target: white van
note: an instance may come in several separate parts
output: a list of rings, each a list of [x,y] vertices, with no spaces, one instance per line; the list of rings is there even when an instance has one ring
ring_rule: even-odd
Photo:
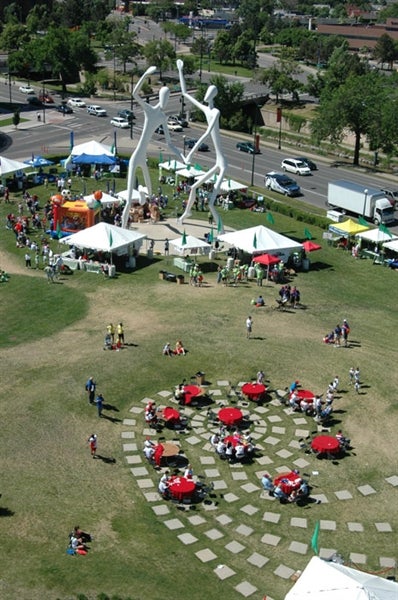
[[[301,175],[311,175],[311,169],[303,162],[297,159],[293,158],[286,158],[281,163],[282,170],[286,171]]]

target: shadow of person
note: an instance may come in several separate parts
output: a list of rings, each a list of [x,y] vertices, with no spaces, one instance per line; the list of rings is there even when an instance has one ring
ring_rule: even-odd
[[[10,517],[15,515],[15,512],[11,510],[6,507],[0,507],[0,518],[3,517]]]
[[[96,458],[101,460],[105,463],[108,464],[116,464],[116,459],[111,457],[106,457],[98,454],[97,453]]]
[[[103,413],[101,414],[102,418],[108,420],[113,423],[121,423],[122,421],[122,419],[121,419],[107,415]]]
[[[103,403],[103,409],[106,410],[111,410],[116,412],[120,412],[118,408],[115,406],[109,404]]]

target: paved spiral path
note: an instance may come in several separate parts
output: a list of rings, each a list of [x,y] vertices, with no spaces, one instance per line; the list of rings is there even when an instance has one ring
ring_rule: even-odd
[[[230,403],[240,407],[245,417],[251,421],[251,435],[261,453],[254,461],[260,470],[247,474],[243,464],[226,464],[217,457],[209,441],[210,433],[218,429],[208,420],[207,411],[184,407],[184,414],[190,418],[190,430],[180,433],[173,432],[173,440],[178,436],[187,456],[194,453],[199,457],[207,483],[212,483],[218,501],[201,503],[194,512],[189,505],[164,501],[156,490],[161,472],[155,469],[145,460],[142,450],[145,436],[154,436],[153,430],[146,428],[144,420],[144,406],[150,398],[143,398],[140,406],[132,406],[130,412],[131,418],[124,419],[121,435],[125,457],[135,481],[157,517],[182,544],[191,547],[193,556],[203,563],[207,563],[213,574],[221,580],[226,580],[243,596],[261,600],[266,593],[268,600],[273,600],[265,587],[272,589],[272,577],[290,579],[295,576],[294,553],[311,557],[313,553],[310,544],[313,526],[301,511],[294,517],[288,506],[280,504],[263,491],[260,481],[266,467],[278,473],[294,468],[311,470],[313,485],[320,465],[315,456],[302,454],[299,439],[308,437],[314,427],[313,420],[303,415],[292,414],[291,409],[281,405],[279,400],[275,399],[263,406],[242,401],[231,388],[228,380],[219,380],[215,388],[207,390],[215,402],[215,410]],[[273,549],[282,539],[273,533],[264,533],[264,522],[271,531],[273,524],[291,531],[291,540],[286,557],[287,564],[280,564],[272,571],[266,570],[267,583],[262,573],[261,589],[256,571],[265,569]],[[334,520],[320,519],[320,531],[337,531],[344,527],[352,534],[352,546],[358,546],[358,551],[352,551],[348,558],[352,563],[366,567],[367,556],[360,552],[360,540],[354,536],[366,531],[366,526],[359,522],[338,523]],[[328,496],[322,493],[311,494],[311,498],[318,500],[323,504],[349,501],[361,494],[362,498],[379,492],[367,484],[349,489],[338,489]],[[390,535],[385,546],[393,548],[393,528],[387,521],[374,522],[373,535]],[[156,403],[161,406],[176,403],[171,392],[165,390],[157,393]],[[220,549],[225,556],[225,548],[233,557],[239,555],[239,570],[234,560],[232,567],[217,560]],[[395,568],[396,564],[395,556],[379,556],[381,569]],[[398,474],[393,474],[380,482],[380,490],[386,486],[398,488]],[[286,439],[286,418],[292,419],[295,427],[293,439]],[[338,551],[333,548],[320,547],[320,558],[329,558]],[[244,542],[249,538],[255,538],[259,552],[248,551]],[[229,468],[233,486],[225,481],[221,472]],[[228,514],[228,504],[234,506],[233,517]]]

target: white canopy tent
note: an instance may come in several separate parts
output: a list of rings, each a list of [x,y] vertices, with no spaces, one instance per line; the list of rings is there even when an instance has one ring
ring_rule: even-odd
[[[133,189],[132,194],[132,203],[137,202],[142,205],[145,204],[148,194],[148,190],[146,186],[139,185],[138,190]],[[128,190],[124,190],[117,193],[117,198],[120,200],[126,201],[127,199]]]
[[[211,248],[210,244],[193,236],[185,234],[177,239],[170,241],[170,246],[174,247],[174,253],[179,255],[192,254],[190,255],[201,254],[208,254]]]
[[[160,170],[164,169],[168,171],[177,171],[185,168],[185,164],[177,160],[170,159],[170,160],[164,162],[160,162],[158,166]]]
[[[390,241],[383,244],[383,248],[387,248],[387,249],[392,251],[398,253],[398,239],[396,239],[391,241]]]
[[[188,167],[176,171],[176,175],[179,177],[192,178],[200,177],[206,173],[204,170],[196,168],[192,166],[192,167],[188,168]]]
[[[224,179],[221,184],[220,189],[220,191],[225,192],[236,191],[245,189],[249,188],[247,184],[243,184],[234,180],[230,179]]]
[[[72,159],[77,156],[86,155],[93,157],[93,164],[95,161],[95,157],[99,157],[103,156],[114,157],[114,153],[111,146],[105,145],[94,140],[78,145],[73,146],[69,156],[65,161],[65,168],[69,170],[72,166]]]
[[[364,240],[374,243],[381,243],[397,239],[396,235],[390,235],[384,232],[378,229],[380,228],[370,229],[370,230],[358,233],[355,237]]]
[[[122,202],[122,199],[117,196],[113,196],[104,192],[103,191],[101,200],[100,201],[102,205],[115,204]],[[88,205],[93,202],[97,202],[96,201],[93,195],[87,195],[89,196],[84,196],[83,198],[86,202]]]
[[[295,241],[287,237],[273,231],[265,226],[261,225],[246,229],[223,234],[218,236],[218,240],[225,242],[249,254],[257,254],[269,253],[277,256],[283,260],[287,260],[291,253],[304,250],[302,244]]]
[[[313,557],[291,590],[285,595],[285,600],[309,600],[314,598],[318,600],[396,600],[398,596],[398,583],[333,562],[327,562],[317,557]]]
[[[1,156],[0,159],[0,177],[4,177],[5,175],[29,168],[31,168],[30,166],[20,161],[11,159]]]
[[[59,242],[66,245],[73,246],[83,249],[91,249],[104,252],[114,252],[119,255],[128,254],[133,247],[138,253],[143,241],[147,236],[134,231],[118,227],[107,223],[102,222],[80,231],[70,236],[60,239]]]

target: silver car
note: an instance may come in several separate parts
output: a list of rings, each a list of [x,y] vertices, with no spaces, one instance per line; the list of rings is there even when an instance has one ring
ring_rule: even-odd
[[[298,159],[294,158],[288,158],[281,161],[281,166],[284,171],[291,172],[300,175],[311,175],[311,170],[308,165]]]

